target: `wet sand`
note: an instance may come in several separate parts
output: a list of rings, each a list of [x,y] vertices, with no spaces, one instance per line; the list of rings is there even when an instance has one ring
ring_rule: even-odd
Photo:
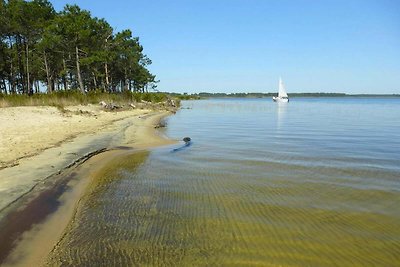
[[[0,170],[0,205],[0,236],[1,242],[0,262],[5,266],[39,266],[43,264],[47,254],[51,251],[61,237],[65,229],[77,210],[79,201],[98,170],[109,161],[121,155],[131,154],[138,150],[161,145],[171,144],[176,141],[167,139],[154,129],[161,119],[171,113],[164,111],[137,110],[137,111],[114,115],[118,118],[105,127],[102,131],[81,134],[72,140],[66,139],[60,142],[59,146],[46,149],[34,156],[20,160],[17,166],[8,167]]]

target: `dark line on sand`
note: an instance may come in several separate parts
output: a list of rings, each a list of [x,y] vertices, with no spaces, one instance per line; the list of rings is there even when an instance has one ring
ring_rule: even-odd
[[[32,229],[34,225],[42,222],[51,214],[57,210],[60,205],[59,197],[70,187],[66,184],[77,175],[74,171],[72,173],[63,177],[48,188],[41,192],[20,209],[16,208],[6,215],[0,223],[0,265],[4,263],[4,262],[11,253],[13,249],[17,246],[17,242],[23,233]],[[103,152],[107,151],[106,147],[98,150],[91,152],[76,160],[57,172],[47,177],[41,182],[36,184],[29,190],[2,209],[0,211],[1,212],[12,205],[21,200],[35,189],[40,184],[52,177],[55,177],[71,167],[80,165],[92,157]]]

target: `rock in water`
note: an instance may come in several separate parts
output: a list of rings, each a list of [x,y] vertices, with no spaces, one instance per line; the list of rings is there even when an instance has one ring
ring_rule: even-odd
[[[166,122],[163,120],[159,122],[154,128],[162,128],[166,127]]]

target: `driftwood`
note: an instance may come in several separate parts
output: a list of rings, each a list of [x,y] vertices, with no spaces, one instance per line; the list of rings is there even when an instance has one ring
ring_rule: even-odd
[[[168,98],[167,100],[163,102],[153,103],[148,101],[142,100],[139,102],[135,102],[127,104],[123,106],[112,103],[112,102],[108,103],[104,101],[100,101],[99,104],[101,107],[107,110],[113,110],[120,109],[124,107],[126,108],[139,109],[147,108],[156,109],[168,110],[174,113],[176,112],[177,104],[177,103],[174,99]]]
[[[115,103],[107,103],[104,101],[102,101],[98,104],[101,105],[104,109],[113,110],[122,108],[122,106],[114,104]]]
[[[176,104],[174,100],[172,99],[168,99],[167,101],[167,105],[174,107],[176,107]]]

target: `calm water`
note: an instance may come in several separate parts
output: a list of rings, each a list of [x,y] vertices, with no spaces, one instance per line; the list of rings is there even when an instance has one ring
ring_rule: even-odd
[[[277,104],[267,99],[224,99],[183,102],[184,109],[168,119],[167,135],[178,140],[189,135],[193,141],[191,146],[172,151],[176,146],[157,149],[147,153],[125,158],[104,171],[105,184],[95,185],[80,214],[50,258],[50,265],[99,265],[108,266],[131,265],[180,265],[241,266],[245,265],[278,266],[400,266],[400,98],[297,98],[286,104]]]

